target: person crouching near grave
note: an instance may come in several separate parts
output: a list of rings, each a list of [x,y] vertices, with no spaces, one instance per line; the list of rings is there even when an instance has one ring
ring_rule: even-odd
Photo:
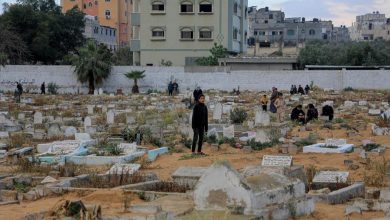
[[[318,119],[318,111],[314,106],[313,104],[309,104],[308,107],[307,113],[307,117],[306,122],[310,122],[309,121]]]
[[[290,117],[292,121],[295,121],[301,124],[305,124],[305,114],[303,110],[302,109],[302,105],[298,105],[294,108],[293,109],[291,113],[291,116]]]
[[[207,135],[208,127],[208,110],[206,105],[205,104],[205,97],[202,93],[199,97],[198,102],[195,106],[193,110],[192,121],[192,126],[194,133],[192,147],[192,155],[195,155],[196,145],[198,145],[197,154],[201,155],[205,155],[202,151],[203,138],[206,132]]]
[[[332,121],[334,116],[334,111],[333,107],[329,105],[325,105],[322,109],[322,113],[321,116],[327,116],[329,117],[329,121]]]

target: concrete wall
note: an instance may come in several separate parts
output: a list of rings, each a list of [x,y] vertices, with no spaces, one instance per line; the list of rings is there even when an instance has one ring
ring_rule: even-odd
[[[309,84],[312,80],[314,85],[324,88],[342,89],[350,86],[357,89],[390,89],[390,70],[354,70],[349,71],[343,70],[329,71],[315,70],[291,71],[228,71],[228,69],[218,68],[212,68],[208,73],[203,67],[202,72],[184,71],[184,67],[140,67],[118,66],[113,68],[111,76],[101,86],[105,91],[112,92],[121,87],[126,92],[130,91],[133,82],[127,79],[123,74],[133,70],[145,70],[146,77],[138,82],[142,91],[150,89],[166,90],[168,82],[172,79],[177,80],[181,91],[188,89],[192,90],[198,85],[205,89],[217,89],[230,91],[238,86],[243,90],[248,90],[265,91],[274,86],[284,90],[288,90],[292,84],[303,85]],[[7,91],[14,91],[16,86],[14,81],[19,81],[23,83],[25,89],[31,88],[38,92],[41,83],[45,80],[46,84],[54,82],[63,88],[59,92],[69,92],[73,93],[87,91],[87,85],[82,85],[78,82],[71,66],[42,66],[14,65],[5,67],[0,69],[0,90]]]

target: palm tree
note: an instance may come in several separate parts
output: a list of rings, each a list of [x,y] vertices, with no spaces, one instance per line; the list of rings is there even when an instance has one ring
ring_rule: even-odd
[[[89,94],[94,94],[95,86],[99,84],[110,75],[111,70],[112,66],[111,53],[105,45],[101,44],[97,46],[94,41],[88,41],[86,45],[78,50],[78,54],[73,57],[72,65],[75,67],[74,71],[77,75],[77,79],[82,83],[88,82],[89,90]]]
[[[132,79],[134,80],[134,84],[132,88],[132,93],[139,93],[139,89],[137,83],[139,78],[140,79],[141,79],[145,77],[144,72],[146,71],[139,71],[135,70],[137,71],[132,71],[125,74],[124,74],[128,79]]]

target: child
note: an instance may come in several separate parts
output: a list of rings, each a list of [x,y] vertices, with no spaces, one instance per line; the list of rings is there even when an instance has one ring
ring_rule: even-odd
[[[262,106],[262,110],[265,111],[267,111],[267,107],[268,101],[267,95],[264,94],[261,99],[260,101]]]

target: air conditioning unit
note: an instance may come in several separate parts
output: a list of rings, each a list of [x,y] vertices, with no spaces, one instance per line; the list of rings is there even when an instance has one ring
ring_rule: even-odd
[[[112,17],[110,15],[106,15],[106,19],[110,19]]]

